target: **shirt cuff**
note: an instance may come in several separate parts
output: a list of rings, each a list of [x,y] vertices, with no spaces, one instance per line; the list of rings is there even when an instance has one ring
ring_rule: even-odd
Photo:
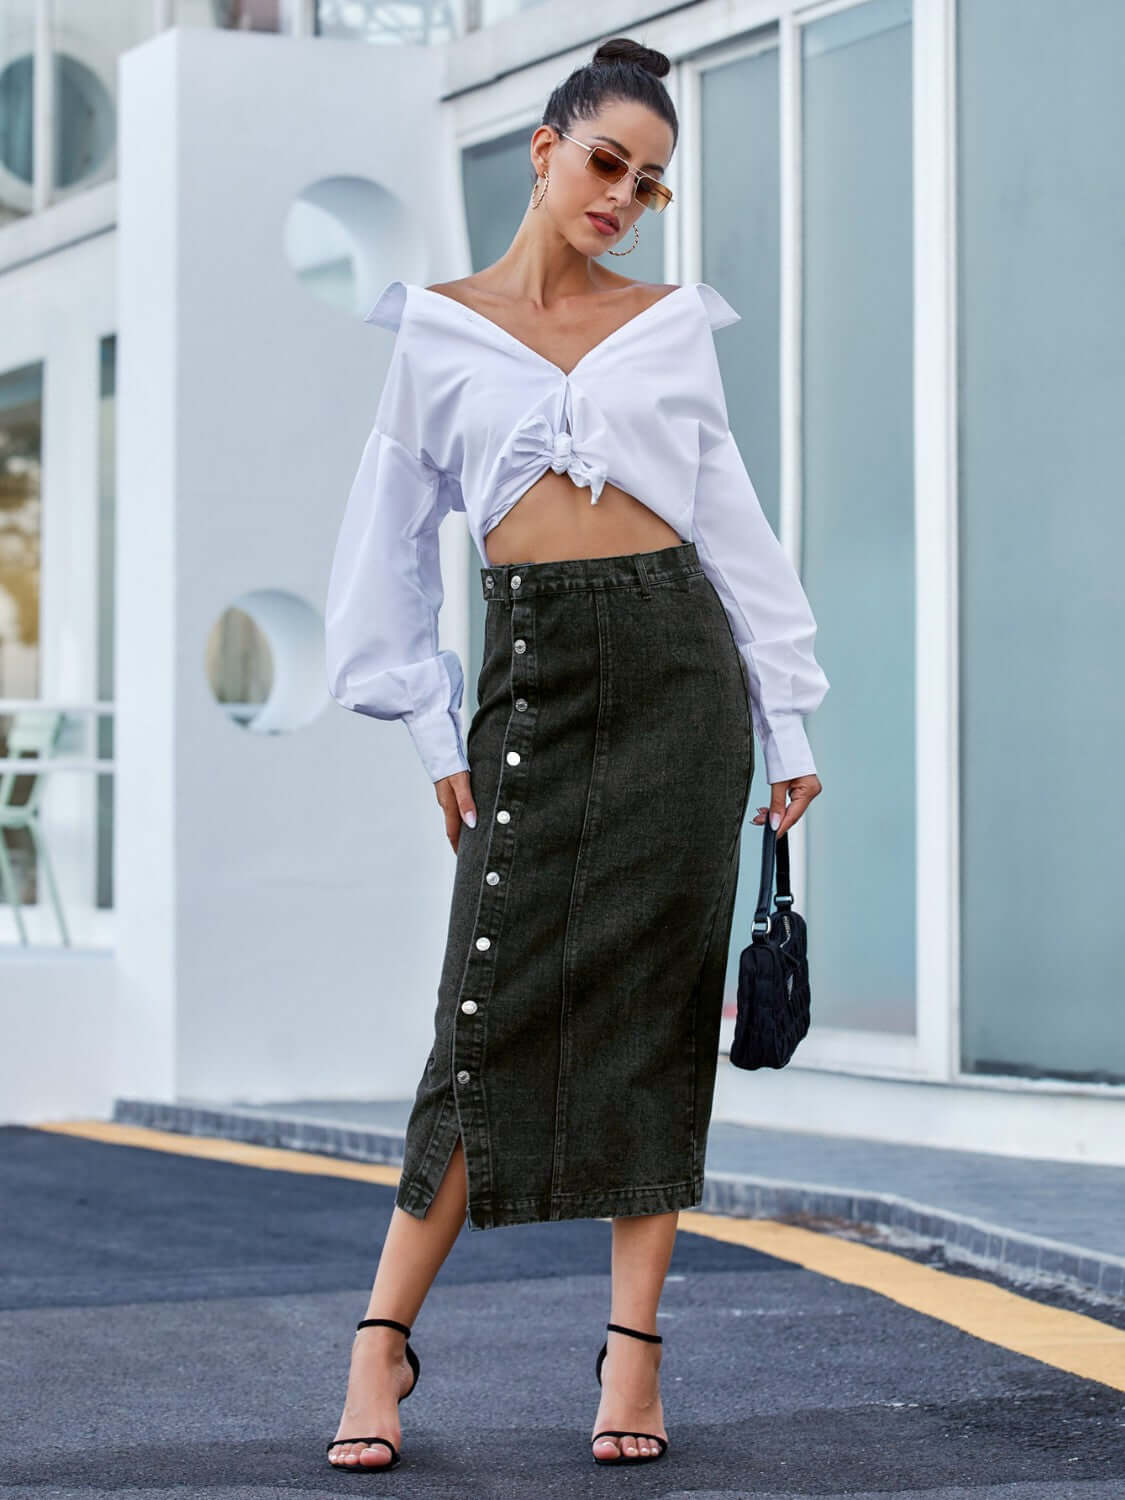
[[[463,743],[460,717],[457,710],[450,708],[430,712],[422,715],[412,714],[405,719],[416,749],[432,781],[435,782],[462,770],[469,771],[469,764]]]
[[[798,712],[773,714],[763,746],[767,781],[772,784],[809,774],[816,774],[812,752],[806,734],[803,715]]]

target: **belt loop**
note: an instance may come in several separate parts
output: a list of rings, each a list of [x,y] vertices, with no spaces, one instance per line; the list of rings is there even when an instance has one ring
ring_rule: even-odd
[[[642,556],[638,554],[635,557],[636,570],[640,583],[643,596],[646,600],[650,598],[652,593],[651,586],[648,577],[644,560]]]

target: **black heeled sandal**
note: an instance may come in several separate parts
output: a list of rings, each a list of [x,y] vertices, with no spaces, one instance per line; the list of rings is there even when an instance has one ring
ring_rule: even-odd
[[[375,1473],[392,1469],[401,1462],[401,1456],[388,1438],[377,1436],[355,1437],[334,1440],[327,1445],[327,1453],[335,1446],[359,1442],[368,1445],[380,1444],[388,1448],[392,1456],[388,1464],[376,1465],[330,1463],[331,1467],[338,1472],[357,1473]],[[367,1318],[357,1324],[357,1331],[367,1326],[389,1326],[397,1329],[407,1336],[405,1355],[414,1375],[413,1383],[399,1399],[399,1404],[411,1394],[417,1384],[420,1373],[420,1361],[409,1342],[410,1328],[396,1320],[384,1318]]]
[[[617,1458],[603,1458],[592,1454],[595,1463],[606,1465],[655,1462],[664,1456],[668,1446],[667,1440],[654,1434],[635,1432],[631,1430],[607,1430],[596,1433],[590,1441],[594,1443],[603,1437],[621,1438],[626,1435],[645,1438],[659,1445],[659,1451],[656,1455],[648,1454],[627,1455],[621,1452]],[[621,1332],[653,1343],[663,1343],[662,1336],[645,1332],[611,1322],[606,1325],[608,1330]],[[608,1343],[606,1339],[597,1357],[595,1370],[597,1381],[601,1385],[601,1368],[607,1353]]]

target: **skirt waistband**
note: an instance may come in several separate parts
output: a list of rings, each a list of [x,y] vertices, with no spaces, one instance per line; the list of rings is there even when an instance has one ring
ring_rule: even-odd
[[[695,543],[687,542],[653,551],[598,557],[554,560],[535,563],[514,563],[489,566],[479,569],[484,600],[500,599],[508,602],[521,600],[531,595],[638,586],[646,592],[650,585],[703,573]]]

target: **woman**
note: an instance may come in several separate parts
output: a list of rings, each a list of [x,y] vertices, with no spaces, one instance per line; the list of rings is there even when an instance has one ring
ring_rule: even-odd
[[[664,54],[615,38],[555,90],[529,144],[537,182],[510,250],[486,271],[437,288],[390,282],[366,319],[396,331],[393,357],[338,539],[326,611],[331,692],[348,709],[406,722],[435,788],[457,864],[432,1049],[408,1120],[402,1173],[366,1316],[356,1330],[344,1411],[328,1456],[336,1467],[388,1468],[399,1462],[399,1404],[418,1378],[409,1329],[468,1212],[469,1229],[578,1217],[614,1219],[609,1335],[596,1363],[601,1392],[592,1441],[595,1462],[648,1462],[666,1451],[655,1318],[681,1209],[700,1203],[741,832],[754,765],[753,728],[764,746],[774,825],[783,834],[821,790],[802,723],[829,688],[812,650],[816,627],[800,583],[764,517],[730,431],[712,334],[739,315],[707,284],[655,287],[611,273],[600,262],[672,198],[662,181],[678,135]],[[437,650],[438,525],[448,509],[464,510],[480,555],[487,628],[474,719],[461,743],[462,668],[455,652]]]

